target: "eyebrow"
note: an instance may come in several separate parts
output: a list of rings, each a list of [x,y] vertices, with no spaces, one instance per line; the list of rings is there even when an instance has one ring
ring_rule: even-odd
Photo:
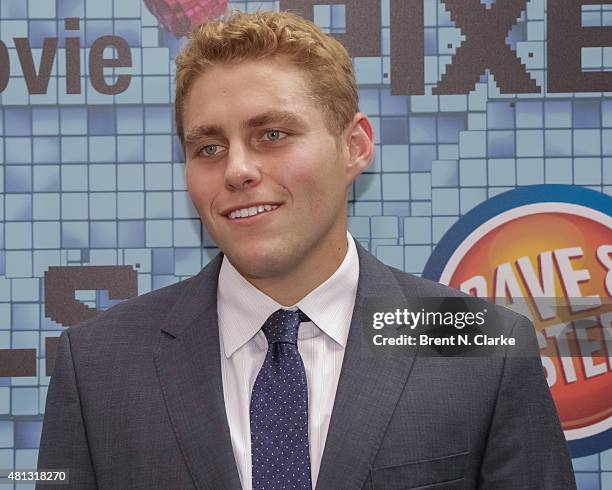
[[[259,127],[273,123],[277,123],[298,126],[303,126],[304,122],[302,118],[292,112],[281,110],[273,110],[255,116],[241,123],[241,129],[250,129]],[[219,136],[224,134],[224,130],[218,125],[198,125],[188,130],[184,139],[186,145],[197,141],[204,137]]]

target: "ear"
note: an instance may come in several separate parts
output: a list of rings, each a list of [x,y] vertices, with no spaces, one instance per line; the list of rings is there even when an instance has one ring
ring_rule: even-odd
[[[374,148],[374,132],[371,124],[368,118],[364,113],[358,112],[354,117],[348,128],[345,131],[345,144],[348,151],[348,159],[346,163],[347,177],[347,185],[354,181],[370,164],[373,158]]]

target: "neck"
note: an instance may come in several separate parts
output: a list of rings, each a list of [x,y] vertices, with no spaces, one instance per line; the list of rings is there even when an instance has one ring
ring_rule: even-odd
[[[348,250],[346,230],[341,238],[335,241],[332,245],[328,243],[317,247],[296,267],[289,272],[280,276],[261,278],[245,276],[251,284],[283,306],[291,306],[295,304],[333,275],[344,259]]]

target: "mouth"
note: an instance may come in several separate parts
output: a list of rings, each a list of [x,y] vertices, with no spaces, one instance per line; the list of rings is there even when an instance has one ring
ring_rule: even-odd
[[[223,215],[230,220],[238,222],[245,221],[250,221],[261,216],[269,213],[277,209],[281,205],[277,204],[268,203],[264,204],[259,204],[241,208],[233,210]]]

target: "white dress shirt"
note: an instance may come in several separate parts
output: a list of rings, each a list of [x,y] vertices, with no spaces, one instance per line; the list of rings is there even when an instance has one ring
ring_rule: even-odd
[[[255,380],[263,364],[268,348],[267,340],[261,328],[271,314],[281,308],[302,310],[313,321],[301,323],[298,332],[298,349],[302,357],[306,373],[308,392],[308,422],[312,484],[314,489],[318,476],[354,307],[359,274],[359,261],[353,237],[347,232],[348,250],[339,268],[323,283],[291,307],[284,307],[249,283],[224,256],[218,279],[218,294],[217,298],[223,392],[232,445],[242,486],[246,490],[252,490],[252,473],[250,427],[250,399]]]

